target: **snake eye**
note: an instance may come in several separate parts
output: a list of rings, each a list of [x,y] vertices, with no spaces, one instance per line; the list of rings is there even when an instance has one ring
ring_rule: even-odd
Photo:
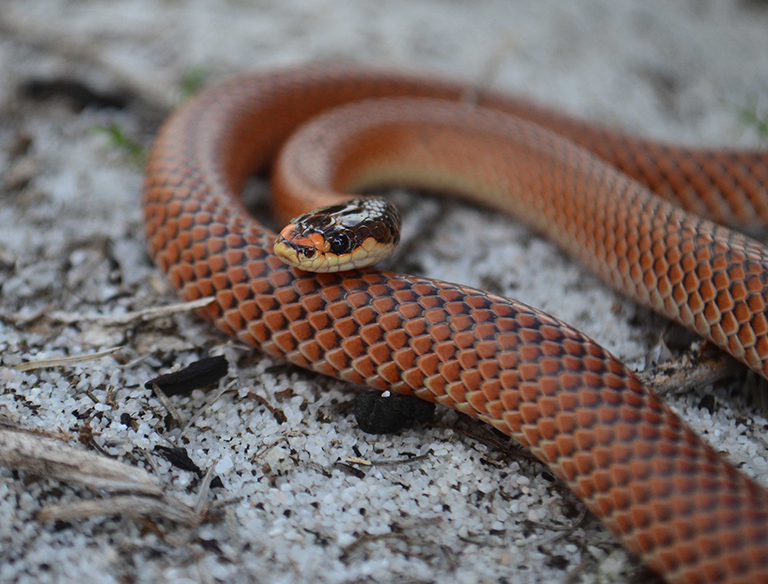
[[[349,252],[350,241],[349,237],[343,233],[339,233],[334,236],[331,242],[330,248],[332,253],[337,254],[341,254]]]
[[[307,247],[306,247],[301,250],[302,255],[307,258],[310,259],[315,255],[316,251],[315,249]]]

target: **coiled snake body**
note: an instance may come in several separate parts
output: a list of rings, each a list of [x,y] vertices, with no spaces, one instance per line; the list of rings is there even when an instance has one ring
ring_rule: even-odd
[[[271,252],[275,235],[250,217],[236,198],[247,175],[266,166],[291,131],[318,112],[362,99],[398,97],[462,101],[469,90],[460,84],[404,75],[371,73],[355,67],[313,67],[239,77],[205,92],[177,111],[160,132],[148,162],[144,196],[146,230],[152,257],[185,299],[216,297],[204,314],[224,331],[273,356],[330,376],[432,400],[478,417],[521,442],[556,473],[630,549],[671,582],[768,582],[768,492],[742,474],[701,440],[616,358],[577,330],[527,305],[470,287],[369,269],[341,274],[307,274],[284,265]],[[295,146],[288,145],[274,176],[277,211],[284,219],[314,205],[313,194],[394,181],[452,191],[503,208],[546,234],[623,293],[700,333],[765,377],[768,370],[767,257],[761,244],[666,202],[643,185],[687,209],[732,225],[768,222],[768,156],[754,152],[735,153],[674,148],[612,133],[500,94],[474,94],[475,106],[407,101],[354,106],[319,120]]]

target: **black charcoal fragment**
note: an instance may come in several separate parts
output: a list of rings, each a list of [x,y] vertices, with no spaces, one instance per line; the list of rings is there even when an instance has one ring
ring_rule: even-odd
[[[159,376],[146,382],[144,387],[151,390],[155,383],[167,396],[184,395],[196,389],[202,388],[223,378],[228,373],[228,365],[225,356],[217,356],[201,359],[178,371]]]

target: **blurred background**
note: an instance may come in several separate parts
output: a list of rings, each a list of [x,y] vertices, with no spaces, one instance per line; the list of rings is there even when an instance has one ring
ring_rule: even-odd
[[[59,0],[4,0],[0,21],[2,37],[22,43],[15,52],[7,43],[2,54],[3,89],[6,99],[18,79],[49,75],[85,76],[90,65],[103,77],[111,75],[165,104],[171,102],[191,84],[246,70],[317,60],[341,60],[433,70],[526,93],[571,110],[650,133],[699,140],[711,136],[720,140],[728,122],[717,122],[714,110],[726,109],[729,102],[743,107],[765,90],[768,6],[761,0],[581,0],[577,2],[493,0],[465,1],[240,0],[116,0],[111,2]],[[657,111],[665,116],[665,123],[653,123]],[[734,126],[732,140],[741,133]]]

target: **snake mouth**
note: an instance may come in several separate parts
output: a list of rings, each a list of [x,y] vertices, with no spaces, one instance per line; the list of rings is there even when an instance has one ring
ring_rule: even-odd
[[[317,273],[329,273],[357,269],[371,265],[388,258],[393,253],[393,246],[375,243],[372,239],[366,240],[365,244],[357,248],[352,252],[339,255],[321,250],[315,247],[294,241],[286,241],[279,235],[273,247],[275,254],[285,263],[293,267],[306,271]]]
[[[312,246],[301,245],[291,241],[287,241],[279,235],[274,245],[274,253],[282,260],[290,265],[301,268],[303,263],[314,258],[318,255],[318,250]]]
[[[301,270],[316,273],[325,273],[342,271],[355,268],[355,264],[345,265],[348,263],[338,256],[324,253],[314,247],[295,243],[290,241],[283,241],[279,236],[273,248],[276,256],[280,258],[284,263]]]
[[[319,252],[314,246],[301,244],[294,242],[284,242],[284,245],[292,250],[298,258],[306,259],[310,260],[314,258]]]
[[[323,248],[329,245],[323,241],[316,241],[312,238],[300,236],[286,239],[282,232],[276,239],[273,249],[276,256],[288,265],[302,270],[316,273],[335,272],[345,268],[339,266],[339,258],[333,254],[326,253]]]
[[[293,223],[286,226],[277,237],[274,246],[274,253],[284,262],[294,267],[310,271],[319,271],[326,262],[323,252],[328,248],[328,244],[320,234],[314,233],[307,235],[303,234],[297,226]]]

